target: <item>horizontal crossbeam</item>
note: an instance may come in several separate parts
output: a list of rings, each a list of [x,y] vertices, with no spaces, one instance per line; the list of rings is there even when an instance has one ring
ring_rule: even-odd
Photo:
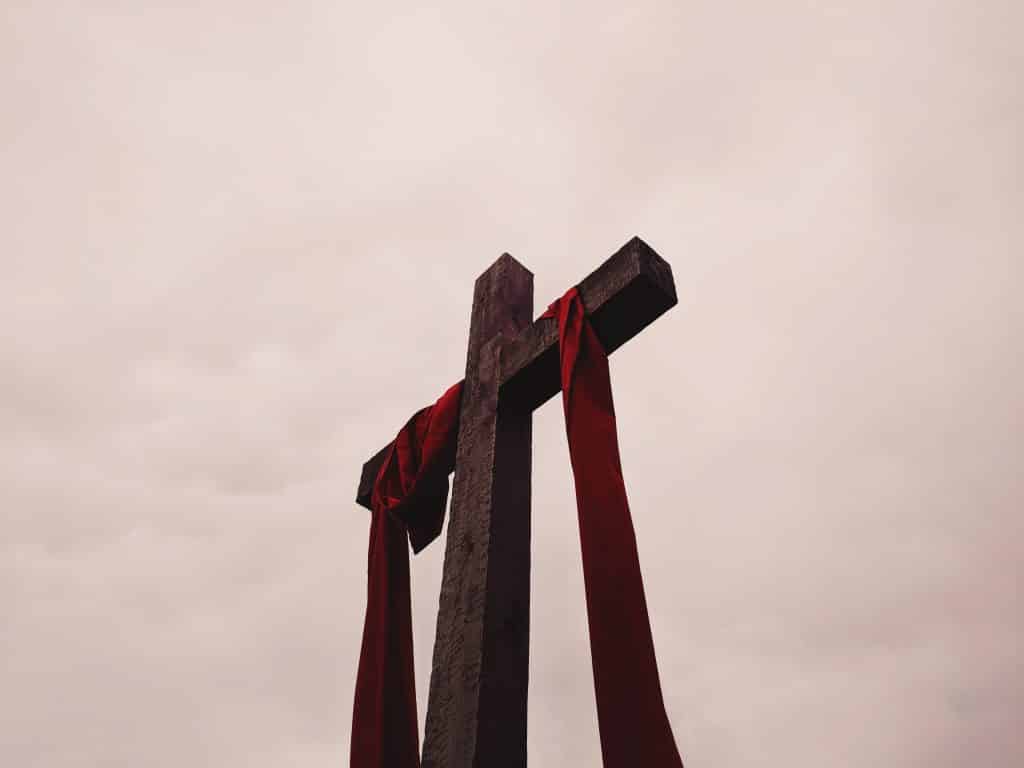
[[[578,285],[584,307],[594,329],[609,355],[676,304],[678,300],[670,266],[648,244],[635,236]],[[560,380],[557,319],[553,318],[537,319],[503,348],[501,356],[499,407],[537,408],[561,390]],[[356,502],[369,509],[373,484],[389,446],[385,446],[363,465]]]

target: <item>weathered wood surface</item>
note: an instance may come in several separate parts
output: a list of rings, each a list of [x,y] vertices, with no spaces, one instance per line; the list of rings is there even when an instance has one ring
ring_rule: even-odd
[[[478,279],[475,286],[450,514],[428,702],[422,763],[424,768],[523,768],[526,764],[530,538],[531,410],[512,411],[498,408],[500,360],[508,340],[515,337],[530,324],[533,310],[533,275],[506,253]]]
[[[634,237],[581,282],[580,289],[585,311],[609,355],[678,302],[670,266],[640,238]],[[502,403],[519,409],[539,407],[560,390],[557,322],[554,318],[528,323],[503,350],[499,375]],[[362,470],[356,501],[366,508],[370,508],[370,492],[386,448],[369,458]]]

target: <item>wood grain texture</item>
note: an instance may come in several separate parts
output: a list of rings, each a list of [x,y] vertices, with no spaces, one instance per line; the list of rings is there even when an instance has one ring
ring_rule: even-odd
[[[533,295],[532,275],[506,253],[478,279],[475,287],[454,479],[427,712],[422,765],[426,768],[471,768],[475,766],[521,767],[526,765],[526,700],[528,668],[530,484],[532,411],[501,411],[498,407],[500,360],[505,344],[531,323]]]

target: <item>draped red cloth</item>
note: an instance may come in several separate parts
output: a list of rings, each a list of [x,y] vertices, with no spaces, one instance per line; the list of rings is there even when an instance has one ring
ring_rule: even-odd
[[[663,702],[632,522],[620,462],[607,356],[586,316],[577,288],[572,288],[541,317],[558,317],[562,390],[571,462],[575,479],[593,672],[604,768],[683,768]],[[373,515],[370,540],[368,602],[356,687],[350,764],[352,768],[419,768],[419,751],[413,663],[407,535],[416,552],[440,533],[448,489],[447,476],[454,466],[461,384],[453,386],[435,405],[421,410],[401,429],[376,478],[372,499]]]
[[[448,491],[448,476],[454,466],[462,382],[451,387],[435,404],[419,411],[407,422],[389,448],[374,483],[371,500],[372,514],[368,560],[368,594],[354,702],[350,758],[350,768],[418,768],[420,763],[413,655],[409,569],[407,538],[417,553],[437,536],[442,527]]]
[[[604,768],[683,768],[664,706],[633,527],[621,467],[607,356],[587,317],[577,289],[572,288],[541,317],[558,317],[563,404],[570,455],[575,482],[593,672]]]

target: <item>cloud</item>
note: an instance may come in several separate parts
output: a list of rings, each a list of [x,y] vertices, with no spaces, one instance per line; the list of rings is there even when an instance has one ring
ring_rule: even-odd
[[[506,250],[535,272],[537,312],[637,233],[672,263],[681,304],[612,357],[622,451],[669,713],[688,765],[1012,765],[1024,756],[1016,730],[1022,485],[1017,466],[1022,424],[1020,170],[1019,11],[1012,3],[827,6],[640,2],[497,8],[455,2],[437,8],[241,5],[223,1],[173,9],[23,5],[0,34],[4,92],[0,335],[0,596],[6,609],[0,639],[0,763],[22,766],[324,766],[345,759],[365,592],[366,512],[352,503],[360,466],[410,415],[462,376],[473,279]],[[597,765],[598,747],[572,489],[560,412],[551,405],[535,414],[530,749],[534,764]],[[420,716],[424,713],[443,549],[437,545],[413,560]]]

